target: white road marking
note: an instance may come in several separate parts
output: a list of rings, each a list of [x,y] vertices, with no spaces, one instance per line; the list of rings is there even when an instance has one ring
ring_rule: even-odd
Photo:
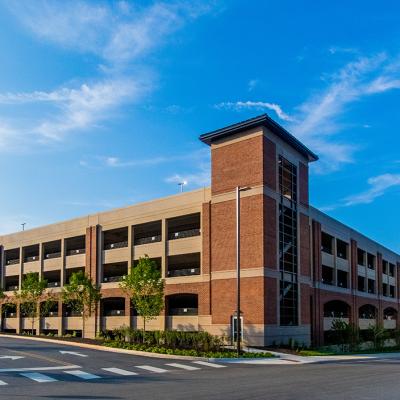
[[[88,355],[72,351],[58,351],[62,354],[68,354],[77,356],[82,357],[88,357]]]
[[[8,368],[0,369],[0,373],[3,372],[14,372],[35,371],[43,371],[60,370],[73,369],[80,368],[80,366],[76,365],[68,365],[64,366],[46,367],[37,367],[17,368]]]
[[[136,366],[134,367],[142,369],[157,373],[162,373],[167,372],[169,371],[161,368],[151,366],[143,365],[141,366]]]
[[[24,356],[12,356],[2,355],[4,356],[0,356],[0,359],[8,359],[15,360],[25,358]]]
[[[227,367],[224,365],[216,364],[204,361],[193,361],[193,363],[194,363],[205,366],[216,368],[222,368]]]
[[[0,383],[1,387],[3,385],[7,385],[9,384],[5,382],[1,380],[0,379]]]
[[[35,381],[40,383],[53,382],[57,381],[57,379],[55,379],[49,376],[39,373],[31,372],[33,373],[23,373],[19,374],[21,375]]]
[[[130,376],[137,375],[137,373],[135,372],[130,371],[118,368],[111,367],[109,368],[102,368],[102,370],[103,370],[117,374],[125,376]]]
[[[172,367],[173,367],[191,371],[194,370],[198,370],[201,368],[192,366],[189,365],[186,365],[178,363],[168,363],[170,364],[165,364]]]
[[[74,370],[70,371],[65,371],[65,373],[72,375],[85,380],[98,379],[100,378],[100,376],[85,372],[81,370]]]

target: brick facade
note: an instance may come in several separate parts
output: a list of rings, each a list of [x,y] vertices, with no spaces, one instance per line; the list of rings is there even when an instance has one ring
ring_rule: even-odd
[[[10,287],[21,279],[26,267],[41,274],[61,268],[61,281],[71,268],[83,267],[90,278],[102,287],[102,300],[88,326],[89,335],[122,325],[140,327],[142,323],[134,314],[130,300],[115,281],[104,282],[104,265],[117,267],[124,262],[130,268],[134,260],[148,253],[151,258],[161,259],[161,268],[165,283],[165,307],[161,315],[148,325],[149,329],[167,329],[208,330],[213,333],[231,335],[231,318],[236,310],[236,187],[247,188],[240,195],[240,225],[241,309],[244,322],[244,339],[248,344],[264,345],[296,339],[299,343],[322,345],[329,323],[328,306],[347,304],[349,322],[360,324],[359,309],[366,304],[376,307],[376,323],[394,324],[384,318],[387,308],[398,311],[400,303],[400,256],[323,214],[309,205],[309,162],[316,161],[317,157],[266,115],[201,136],[201,140],[211,147],[211,188],[187,193],[129,207],[12,235],[0,236],[0,266],[2,285]],[[39,253],[40,262],[25,263],[22,257],[23,248],[38,244],[40,249],[50,240],[60,240],[62,244],[59,265]],[[297,243],[286,242],[287,247],[294,249],[293,271],[289,271],[283,237],[286,233],[282,215],[285,206],[295,211]],[[285,296],[292,288],[297,288],[296,324],[282,323]],[[283,188],[282,158],[293,167],[297,191],[294,196],[288,195]],[[79,320],[61,315],[62,303],[59,298],[59,318],[50,328],[60,331],[80,330]],[[192,229],[182,228],[182,232],[168,231],[177,217],[199,215],[201,225]],[[116,241],[116,248],[104,248],[104,233],[120,228],[127,230],[128,236],[125,241]],[[85,248],[71,254],[64,249],[70,237],[85,237]],[[16,318],[2,316],[3,329],[20,331],[22,324],[18,309]],[[358,264],[358,248],[376,257],[376,269]],[[359,274],[367,280],[375,280],[376,293],[361,292],[358,287]],[[170,258],[183,256],[184,268],[175,270],[176,276],[170,275]],[[135,232],[141,230],[146,223],[153,223],[149,237],[138,237],[140,243],[136,243]],[[106,314],[105,307],[115,300],[123,305],[116,315]],[[395,264],[395,277],[383,273],[383,259]],[[169,308],[169,300],[186,299],[188,305],[182,303],[174,315]],[[395,287],[395,298],[384,296],[382,289],[384,283]],[[332,237],[332,249],[322,249],[322,234]],[[198,269],[187,261],[194,254],[199,254],[200,264]],[[339,241],[347,245],[347,255],[339,254],[337,247]],[[8,259],[6,253],[19,250],[19,260]]]

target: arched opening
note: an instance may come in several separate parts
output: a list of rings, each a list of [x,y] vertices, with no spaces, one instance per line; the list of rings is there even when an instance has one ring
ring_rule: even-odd
[[[331,330],[332,328],[333,321],[339,319],[343,320],[345,322],[349,323],[350,320],[351,308],[346,302],[338,300],[333,300],[324,304],[324,308],[323,312],[324,318],[323,324],[325,332]]]
[[[334,300],[326,303],[325,302],[324,309],[324,317],[331,318],[349,318],[350,316],[350,306],[346,303],[342,301],[338,300]]]
[[[171,295],[166,297],[166,305],[167,315],[170,316],[198,315],[198,294],[177,294],[175,295]]]
[[[376,325],[377,311],[376,307],[370,304],[365,304],[359,308],[359,314],[358,312],[359,322],[359,329],[364,330]]]
[[[398,314],[397,310],[392,307],[386,307],[388,308],[384,309],[383,316],[383,324],[385,329],[396,329],[397,323],[397,314]]]
[[[376,319],[377,312],[376,307],[370,304],[366,304],[359,308],[359,318],[362,319]]]

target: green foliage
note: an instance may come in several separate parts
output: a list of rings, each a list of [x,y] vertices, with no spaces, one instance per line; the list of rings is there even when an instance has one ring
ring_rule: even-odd
[[[52,300],[51,293],[45,293],[45,289],[47,288],[47,280],[43,279],[40,279],[38,273],[29,273],[24,276],[20,290],[14,292],[14,296],[15,300],[20,306],[21,313],[31,319],[31,331],[33,335],[35,321],[41,314],[41,309],[40,304],[44,302],[44,309],[46,309],[46,304]]]
[[[370,325],[366,331],[365,332],[365,336],[366,340],[372,341],[374,346],[374,350],[379,350],[383,348],[384,347],[384,343],[388,336],[387,330],[381,324],[378,324],[374,325]]]
[[[141,257],[138,262],[137,265],[132,268],[129,274],[124,276],[120,286],[130,298],[139,316],[143,317],[144,325],[143,330],[146,331],[146,321],[156,318],[160,313],[164,306],[164,282],[161,276],[161,273],[157,267],[156,263],[147,256]]]
[[[220,351],[224,344],[224,339],[220,337],[212,335],[204,331],[197,332],[175,331],[171,330],[161,331],[146,331],[134,329],[127,327],[123,327],[108,331],[102,334],[106,341],[114,341],[122,343],[137,344],[143,344],[151,347],[153,346],[171,349],[184,349],[200,351]]]
[[[165,354],[170,354],[192,356],[199,356],[220,358],[223,357],[237,357],[236,351],[228,350],[224,348],[224,339],[220,337],[212,335],[207,332],[162,331],[149,331],[137,330],[130,328],[125,327],[103,332],[101,336],[103,337],[107,346],[114,347]],[[271,353],[245,353],[241,356],[254,358],[261,357],[272,357]]]
[[[97,305],[101,298],[100,288],[92,282],[92,280],[82,271],[73,273],[68,284],[64,285],[62,295],[64,303],[70,306],[72,310],[81,314],[82,316],[82,335],[84,338],[85,320],[94,312]]]
[[[359,328],[355,324],[349,323],[341,319],[334,319],[332,323],[332,327],[327,336],[327,340],[330,344],[339,345],[342,352],[349,351],[353,351],[357,349],[360,343],[360,336]]]
[[[117,348],[122,348],[130,350],[152,352],[152,353],[165,354],[184,356],[200,357],[215,358],[237,358],[237,352],[232,350],[210,351],[204,352],[191,349],[170,349],[162,347],[143,345],[145,344],[131,344],[112,341],[104,343],[107,346]],[[247,353],[241,352],[241,358],[266,358],[275,357],[270,353],[266,352],[258,353]]]

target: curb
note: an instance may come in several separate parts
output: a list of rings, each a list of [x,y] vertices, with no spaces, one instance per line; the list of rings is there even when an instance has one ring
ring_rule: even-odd
[[[96,350],[124,354],[148,357],[152,358],[169,359],[183,360],[196,361],[208,361],[212,359],[205,357],[200,357],[188,356],[165,354],[147,352],[117,348],[91,344],[83,343],[72,342],[54,339],[50,339],[39,337],[26,337],[22,336],[5,334],[1,334],[0,338],[4,337],[9,338],[27,340],[38,341],[62,345],[67,346],[71,346]]]

